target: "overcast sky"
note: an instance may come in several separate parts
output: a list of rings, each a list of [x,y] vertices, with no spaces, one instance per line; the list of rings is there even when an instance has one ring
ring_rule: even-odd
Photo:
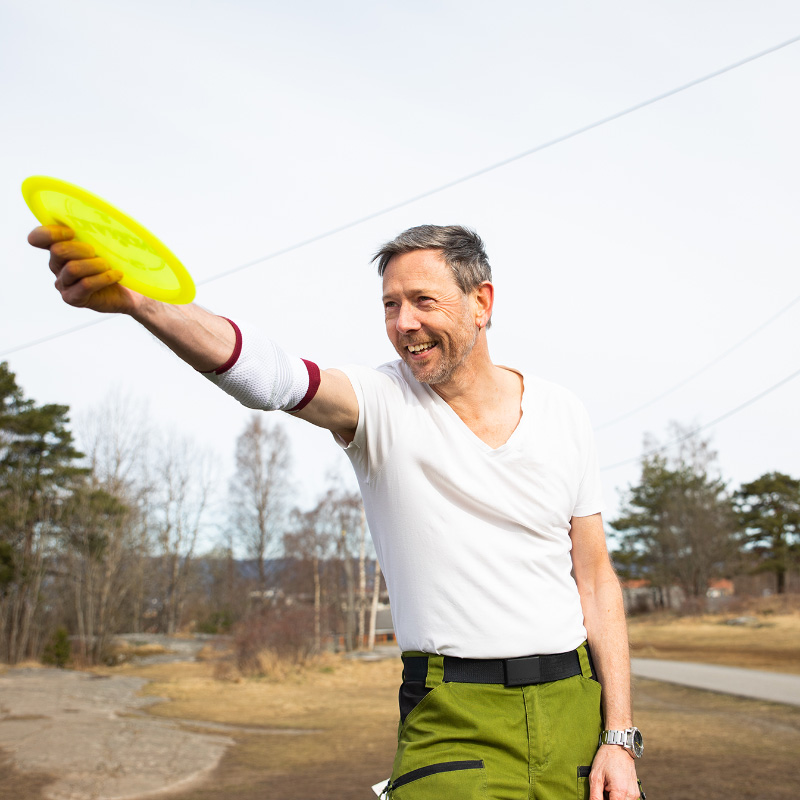
[[[175,252],[201,285],[196,300],[216,312],[258,324],[287,349],[328,367],[352,362],[377,365],[395,357],[384,333],[379,282],[368,262],[375,248],[407,226],[425,223],[470,225],[483,236],[493,266],[497,296],[490,346],[494,359],[568,386],[583,399],[596,425],[601,466],[637,458],[647,432],[666,440],[669,420],[704,426],[800,369],[800,303],[682,388],[613,425],[602,425],[652,400],[720,355],[799,296],[800,44],[794,44],[637,112],[375,219],[215,281],[213,276],[324,233],[522,152],[800,35],[800,4],[791,0],[559,2],[277,2],[141,0],[131,3],[0,0],[0,218],[4,251],[0,297],[0,349],[27,395],[38,401],[68,403],[77,417],[114,392],[147,403],[154,421],[205,441],[218,455],[225,479],[248,412],[182,364],[129,319],[117,319],[11,353],[21,345],[94,319],[92,314],[62,305],[42,253],[27,246],[25,235],[36,224],[18,189],[29,174],[51,175],[86,187],[144,223]],[[799,377],[709,429],[725,478],[735,485],[773,469],[800,476]],[[327,433],[288,418],[302,497],[310,503],[331,467],[348,467]],[[609,517],[616,513],[619,492],[639,475],[636,461],[603,472]]]

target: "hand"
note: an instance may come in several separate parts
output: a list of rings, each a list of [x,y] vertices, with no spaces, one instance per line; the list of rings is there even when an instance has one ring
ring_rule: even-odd
[[[145,297],[118,284],[124,274],[118,269],[112,269],[106,261],[95,256],[95,249],[89,244],[74,240],[74,232],[68,227],[53,225],[37,227],[28,235],[28,242],[33,246],[50,251],[50,268],[56,277],[55,286],[67,304],[77,307],[83,307],[104,313],[130,313],[139,308]]]
[[[602,800],[606,797],[610,800],[638,800],[640,793],[637,781],[634,759],[625,749],[618,745],[601,745],[598,750],[593,761],[592,768],[589,778],[590,790],[590,800]]]

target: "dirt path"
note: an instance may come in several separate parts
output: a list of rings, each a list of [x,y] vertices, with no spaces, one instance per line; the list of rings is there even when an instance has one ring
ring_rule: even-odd
[[[136,696],[147,680],[134,677],[105,677],[63,670],[14,669],[0,676],[0,746],[17,772],[48,774],[56,777],[42,792],[50,800],[118,800],[157,794],[186,787],[199,782],[216,767],[232,739],[226,736],[187,731],[177,722],[136,714],[137,710],[156,702],[158,698]]]

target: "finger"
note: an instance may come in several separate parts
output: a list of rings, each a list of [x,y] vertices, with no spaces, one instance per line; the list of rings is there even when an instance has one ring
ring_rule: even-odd
[[[95,248],[89,243],[76,240],[70,241],[63,241],[53,244],[50,249],[51,254],[55,255],[65,261],[76,260],[95,257],[96,253]]]
[[[74,306],[81,307],[88,305],[95,293],[119,282],[123,275],[122,271],[117,269],[110,269],[101,273],[86,277],[69,287],[61,289],[62,297],[66,303]]]
[[[71,260],[64,264],[63,268],[59,271],[58,280],[62,288],[67,288],[72,285],[85,278],[103,273],[110,269],[110,265],[103,258],[91,258],[87,259]]]
[[[50,249],[51,257],[49,263],[49,267],[54,274],[58,275],[67,262],[94,258],[96,254],[94,247],[87,243],[76,241],[66,241],[54,244]]]
[[[605,784],[604,779],[596,777],[593,772],[589,777],[590,793],[590,800],[607,800],[608,794],[604,792]]]
[[[43,249],[47,249],[57,242],[66,241],[74,238],[74,231],[69,227],[57,225],[50,225],[36,227],[28,236],[28,241],[32,246]]]

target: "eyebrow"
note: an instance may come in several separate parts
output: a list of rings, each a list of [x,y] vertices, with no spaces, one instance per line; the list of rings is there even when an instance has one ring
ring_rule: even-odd
[[[402,294],[413,296],[418,296],[422,295],[432,297],[436,293],[433,288],[420,286],[421,287],[416,287]],[[382,301],[385,302],[386,300],[395,298],[397,295],[393,293],[389,293],[382,296]]]

